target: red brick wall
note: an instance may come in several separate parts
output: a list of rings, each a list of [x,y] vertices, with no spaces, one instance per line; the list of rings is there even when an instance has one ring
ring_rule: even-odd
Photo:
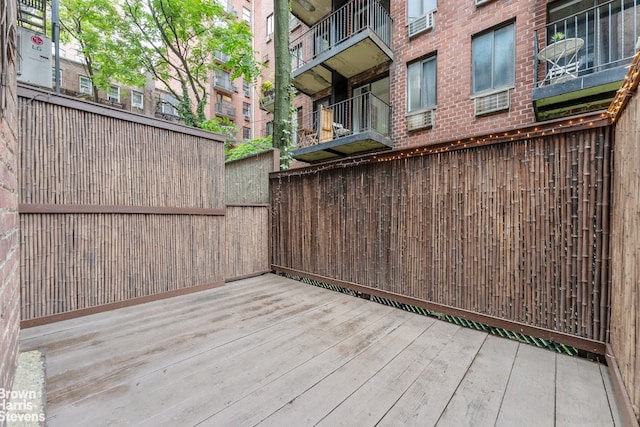
[[[518,127],[535,122],[531,98],[533,86],[533,65],[534,61],[533,32],[536,21],[536,0],[495,0],[483,6],[476,7],[474,0],[453,0],[446,2],[441,0],[435,16],[433,30],[409,39],[406,24],[406,2],[391,2],[391,12],[394,22],[392,47],[394,54],[394,60],[391,66],[391,89],[391,100],[393,119],[392,137],[396,147],[400,147],[441,142],[479,134],[486,134],[499,130]],[[473,35],[515,18],[516,40],[515,88],[511,92],[511,110],[481,117],[475,117],[471,83],[471,43]],[[435,123],[432,129],[410,132],[406,132],[406,63],[433,52],[437,52],[437,105]]]
[[[15,59],[18,53],[9,46],[8,70],[1,70],[7,74],[7,84],[4,103],[5,108],[0,111],[0,390],[10,389],[14,373],[19,341],[19,322],[20,318],[19,303],[19,220],[17,210],[18,205],[17,158],[18,153],[17,138],[17,111]],[[14,17],[10,16],[5,18],[11,23]],[[15,45],[15,33],[11,32],[11,36]],[[13,5],[9,10],[15,10],[15,1]],[[0,108],[3,106],[0,94]]]

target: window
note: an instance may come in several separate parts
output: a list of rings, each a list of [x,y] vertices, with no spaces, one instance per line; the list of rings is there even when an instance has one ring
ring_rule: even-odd
[[[408,0],[407,5],[407,23],[410,23],[419,18],[425,15],[429,12],[433,11],[437,9],[437,0]]]
[[[242,18],[246,23],[250,25],[251,23],[251,13],[249,9],[243,7],[242,14]]]
[[[251,93],[250,92],[250,86],[249,82],[243,80],[243,93],[245,97],[250,97]]]
[[[110,86],[107,92],[107,100],[111,102],[118,103],[120,102],[120,88],[117,86]]]
[[[246,140],[251,139],[251,128],[247,127],[243,127],[243,131],[242,129],[243,135],[243,140]]]
[[[267,41],[271,40],[273,35],[274,29],[274,19],[273,14],[270,14],[266,19],[266,39]]]
[[[511,23],[507,25],[481,34],[474,37],[472,41],[472,82],[474,94],[491,91],[503,88],[507,88],[514,85],[515,75],[515,37],[514,24]]]
[[[144,95],[143,93],[138,91],[132,90],[131,95],[131,106],[136,108],[143,109],[144,107]]]
[[[225,90],[230,92],[234,89],[231,82],[230,73],[222,70],[216,69],[214,76],[214,87]]]
[[[266,132],[265,137],[266,137],[273,134],[273,121],[270,121],[266,123]]]
[[[52,85],[55,89],[56,85],[56,76],[55,67],[53,67],[52,70]],[[60,68],[58,71],[58,75],[60,84],[62,84],[62,71]]]
[[[79,92],[82,94],[87,94],[91,95],[93,90],[92,84],[92,80],[89,78],[85,76],[80,76],[79,79]]]
[[[248,103],[243,103],[243,115],[245,120],[250,120],[251,116],[250,108],[251,108],[250,104]]]
[[[292,31],[296,29],[297,27],[301,25],[301,21],[296,17],[292,14],[290,12],[289,29],[291,31]]]
[[[436,106],[437,68],[437,61],[436,56],[432,56],[426,59],[409,64],[407,68],[407,79],[408,83],[407,87],[408,111],[411,112],[432,108]]]
[[[157,102],[157,112],[158,112],[164,115],[173,116],[177,117],[179,115],[177,110],[178,100],[174,97],[169,94],[164,94],[161,99],[159,98]]]

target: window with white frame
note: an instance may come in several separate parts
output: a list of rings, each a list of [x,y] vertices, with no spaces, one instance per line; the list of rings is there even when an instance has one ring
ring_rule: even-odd
[[[55,89],[56,83],[56,71],[54,66],[52,69],[52,84]],[[58,75],[60,84],[62,84],[62,71],[60,68],[58,71]]]
[[[250,112],[251,105],[248,103],[243,103],[243,115],[245,120],[250,120],[251,116],[251,110]]]
[[[506,89],[514,85],[515,77],[515,26],[512,22],[495,29],[474,36],[472,40],[472,92],[476,94],[494,91],[501,89]]]
[[[407,23],[409,24],[418,19],[431,12],[435,11],[437,8],[437,0],[407,0]]]
[[[245,97],[250,97],[251,95],[250,87],[250,83],[246,81],[243,80],[243,93]]]
[[[437,57],[434,55],[420,61],[414,62],[408,65],[407,70],[407,87],[408,109],[409,113],[435,108],[437,99],[436,97],[437,87]]]
[[[79,92],[82,94],[87,94],[91,95],[93,90],[92,80],[89,78],[85,76],[79,76]]]
[[[120,87],[116,86],[110,86],[107,91],[107,100],[111,102],[118,103],[120,102]]]
[[[243,7],[242,12],[242,18],[246,23],[250,25],[251,23],[251,13],[249,9]]]
[[[142,109],[144,108],[144,96],[143,92],[132,90],[131,95],[131,106],[135,108]]]
[[[273,14],[271,14],[267,16],[266,21],[266,37],[267,41],[271,40],[273,36],[274,30],[274,19]]]

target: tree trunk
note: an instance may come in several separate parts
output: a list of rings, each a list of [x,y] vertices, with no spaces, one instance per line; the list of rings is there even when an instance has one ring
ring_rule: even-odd
[[[292,130],[291,115],[291,93],[290,86],[291,62],[289,48],[289,0],[274,0],[274,35],[275,85],[275,94],[273,140],[273,146],[281,151],[281,159],[286,158],[292,140],[291,135]]]

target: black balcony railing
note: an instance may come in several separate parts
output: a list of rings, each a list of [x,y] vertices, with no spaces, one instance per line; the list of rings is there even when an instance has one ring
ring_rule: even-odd
[[[536,55],[535,53],[536,86],[555,83],[609,69],[624,66],[631,62],[639,34],[640,14],[640,4],[635,0],[612,0],[548,24],[544,27],[535,30]]]
[[[389,47],[391,42],[391,18],[387,10],[382,6],[378,0],[353,0],[340,8],[305,32],[299,37],[291,42],[290,47],[293,58],[293,71],[328,51],[357,34],[365,30],[371,30]]]
[[[322,107],[315,111],[302,117],[302,121],[298,123],[297,139],[299,148],[305,147],[367,132],[374,132],[384,136],[389,136],[390,120],[390,106],[369,92],[326,107]]]

